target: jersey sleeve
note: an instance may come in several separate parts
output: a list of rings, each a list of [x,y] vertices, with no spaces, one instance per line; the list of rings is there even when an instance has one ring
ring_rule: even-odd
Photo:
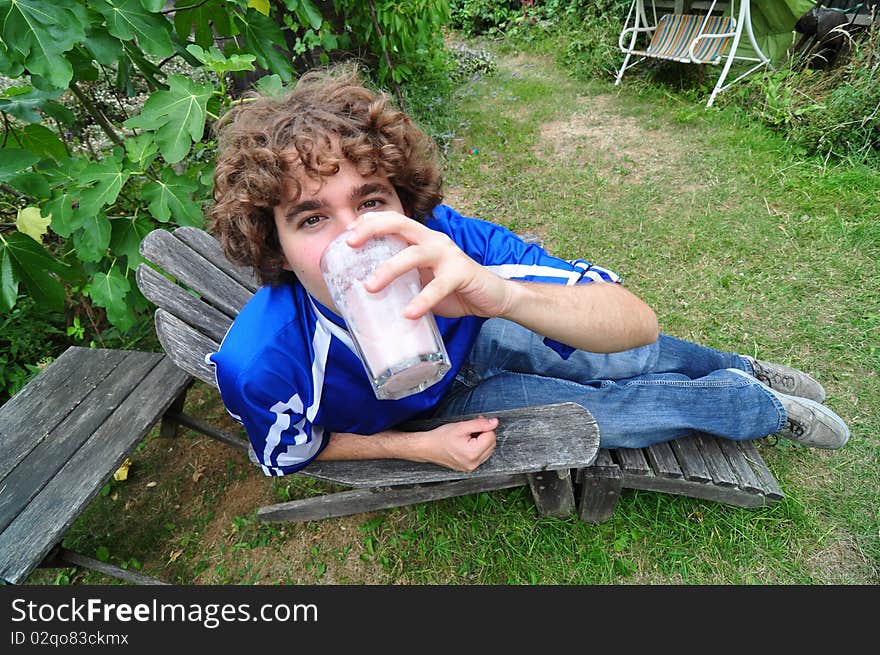
[[[537,243],[526,243],[508,228],[485,221],[460,216],[448,209],[439,220],[442,229],[471,257],[498,275],[507,279],[570,285],[598,281],[620,283],[621,279],[615,272],[582,259],[566,260],[551,255]]]
[[[442,228],[468,255],[499,276],[507,279],[534,282],[570,285],[597,282],[621,283],[621,277],[611,270],[582,259],[567,260],[552,256],[537,243],[526,243],[517,235],[505,227],[476,219],[457,216],[449,209],[438,222],[449,226]],[[545,337],[543,342],[566,360],[576,349],[564,343]]]
[[[258,363],[237,369],[232,358],[227,358],[221,346],[220,351],[208,355],[207,362],[215,366],[218,387],[223,401],[230,415],[244,426],[251,444],[251,456],[267,476],[283,476],[301,470],[317,457],[326,445],[329,437],[321,426],[313,423],[314,406],[306,390],[309,385],[300,385],[299,390],[292,383],[300,376],[280,373],[275,362],[273,367]]]

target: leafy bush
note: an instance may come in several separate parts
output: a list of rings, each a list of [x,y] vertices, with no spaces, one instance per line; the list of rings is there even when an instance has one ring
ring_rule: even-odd
[[[450,0],[450,22],[451,26],[470,36],[484,35],[495,36],[504,32],[511,21],[523,15],[523,9],[521,0]]]
[[[598,77],[606,79],[615,73],[620,64],[621,57],[617,39],[632,0],[547,0],[542,3],[536,3],[534,10],[535,23],[519,20],[508,25],[507,34],[523,42],[533,43],[537,40],[545,39],[551,43],[550,50],[558,62],[574,76],[583,79]]]
[[[767,124],[786,133],[791,140],[805,147],[808,151],[861,162],[878,159],[880,151],[880,29],[876,24],[863,38],[853,39],[842,63],[832,69],[816,70],[790,65],[769,74],[750,87],[741,97],[757,114]]]
[[[59,344],[66,342],[65,332],[57,326],[63,325],[64,315],[51,314],[47,315],[30,298],[24,298],[18,305],[0,319],[0,405],[19,391],[39,370],[51,348],[47,348],[47,342]]]
[[[91,341],[112,330],[121,339],[138,332],[150,307],[135,286],[133,272],[141,261],[137,246],[145,234],[156,227],[200,226],[211,188],[213,147],[208,127],[254,79],[264,92],[277,93],[303,69],[356,55],[373,72],[377,84],[393,88],[402,100],[401,86],[433,67],[445,72],[441,28],[449,19],[448,0],[357,0],[199,0],[27,0],[0,0],[0,116],[3,120],[0,155],[0,313],[8,313],[27,298],[68,325],[84,310],[92,320],[83,323]]]

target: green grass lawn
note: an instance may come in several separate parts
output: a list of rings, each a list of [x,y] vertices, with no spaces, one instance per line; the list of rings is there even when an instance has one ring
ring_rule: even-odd
[[[611,520],[590,526],[575,519],[537,519],[528,490],[520,488],[310,524],[259,524],[254,516],[258,505],[327,491],[329,487],[305,478],[267,480],[243,458],[190,433],[171,443],[151,436],[134,455],[129,481],[112,483],[71,530],[66,545],[180,584],[324,583],[579,584],[876,584],[880,579],[880,374],[880,172],[812,159],[719,101],[713,109],[639,85],[575,82],[546,58],[506,51],[494,76],[469,83],[456,95],[457,137],[448,152],[447,200],[461,212],[541,235],[550,251],[564,257],[582,257],[618,271],[627,285],[655,308],[664,332],[712,346],[794,365],[819,377],[828,391],[827,403],[849,423],[853,438],[842,451],[812,451],[783,440],[765,440],[759,447],[787,497],[769,508],[744,509],[660,493],[625,491]],[[31,583],[91,583],[112,581],[96,574],[70,569],[34,573]],[[187,411],[224,415],[215,393],[196,392]]]

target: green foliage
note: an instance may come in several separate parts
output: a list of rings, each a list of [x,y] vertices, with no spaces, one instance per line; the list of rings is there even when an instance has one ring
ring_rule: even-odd
[[[47,342],[62,343],[66,335],[57,326],[63,324],[64,316],[57,313],[48,313],[31,298],[23,296],[13,309],[3,313],[0,319],[0,405],[16,393],[35,375],[40,371],[47,351]]]
[[[137,247],[144,234],[159,226],[203,225],[203,211],[210,197],[213,147],[208,126],[236,100],[230,87],[243,88],[242,74],[268,92],[278,93],[302,71],[335,58],[360,55],[381,84],[403,84],[427,69],[446,70],[440,33],[449,16],[448,0],[417,0],[405,3],[388,0],[316,2],[312,0],[205,0],[200,2],[151,0],[0,0],[0,278],[0,311],[9,312],[24,295],[51,311],[78,314],[80,306],[96,311],[87,325],[97,338],[110,325],[122,336],[144,322],[147,304],[135,285],[134,272],[141,260]]]
[[[803,146],[810,152],[862,162],[877,160],[880,149],[880,122],[876,119],[880,106],[880,30],[876,26],[864,38],[851,40],[847,53],[843,53],[844,63],[828,70],[814,70],[793,64],[768,74],[740,94],[740,100],[767,124],[783,132],[793,141]]]
[[[546,10],[548,16],[558,16],[555,35],[558,45],[558,61],[569,70],[573,76],[583,79],[597,77],[606,79],[616,71],[620,64],[620,52],[617,41],[630,3],[628,0],[600,0],[588,2],[563,3],[558,1],[548,3]]]
[[[522,15],[523,11],[520,0],[495,1],[491,0],[450,0],[450,19],[451,25],[465,34],[470,36],[483,35],[497,35],[504,32],[511,21]]]
[[[361,42],[369,47],[377,60],[378,79],[381,84],[400,83],[412,80],[428,65],[441,65],[439,56],[442,51],[441,29],[450,20],[450,9],[448,0],[410,0],[403,2],[396,0],[334,0],[334,7],[345,19],[347,26],[356,33],[362,35]]]

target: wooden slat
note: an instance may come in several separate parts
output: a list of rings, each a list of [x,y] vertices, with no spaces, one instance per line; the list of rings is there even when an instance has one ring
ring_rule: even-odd
[[[617,505],[622,487],[624,474],[618,465],[607,465],[603,463],[581,470],[580,492],[578,500],[578,513],[581,520],[588,523],[600,523],[611,517]],[[646,479],[654,476],[632,476]],[[603,458],[603,462],[609,462],[611,457]]]
[[[610,450],[606,449],[600,449],[595,462],[594,461],[594,465],[599,466],[616,466]]]
[[[198,329],[201,333],[218,342],[222,341],[232,322],[231,318],[189,293],[157,271],[142,263],[138,268],[136,273],[137,285],[143,295],[155,305],[178,317],[184,322]]]
[[[3,491],[0,495],[0,531],[4,530],[62,467],[65,463],[100,426],[136,385],[158,362],[163,356],[157,353],[145,358],[139,353],[132,353],[117,366],[106,368],[106,376],[89,395],[85,396],[80,404],[39,443],[2,481]],[[80,358],[84,370],[88,365],[84,358]],[[55,391],[47,389],[50,398],[56,395]]]
[[[629,473],[637,475],[648,475],[651,471],[644,454],[640,448],[622,448],[611,451],[620,467]]]
[[[141,243],[140,251],[143,256],[196,292],[216,308],[233,319],[252,295],[251,291],[232,279],[227,274],[172,234],[164,230],[157,229],[147,235]]]
[[[721,486],[736,486],[738,483],[738,479],[731,469],[726,458],[721,449],[718,443],[719,439],[713,436],[704,434],[700,434],[695,437],[696,443],[701,453],[714,483]]]
[[[744,490],[756,493],[763,493],[764,489],[763,485],[755,473],[751,465],[735,441],[727,440],[721,440],[719,446],[727,458],[728,462],[738,479],[738,486]]]
[[[216,265],[246,288],[253,292],[259,287],[259,282],[253,271],[249,268],[238,266],[227,259],[217,239],[203,230],[193,227],[185,226],[175,229],[174,235],[208,260]]]
[[[474,472],[462,473],[438,465],[400,460],[314,461],[305,469],[309,476],[355,487],[375,487],[494,476],[501,474],[525,473],[590,466],[595,459],[599,444],[598,428],[590,412],[575,403],[561,403],[537,407],[482,413],[487,417],[499,416],[499,424],[496,430],[497,443],[493,455]],[[427,430],[452,420],[459,421],[470,420],[476,414],[410,423],[401,427],[408,430]]]
[[[30,452],[96,387],[109,371],[123,360],[125,355],[123,351],[70,347],[34,379],[0,408],[0,483],[26,455]]]
[[[763,488],[764,494],[770,498],[779,499],[784,496],[775,478],[758,452],[752,441],[741,441],[736,443],[751,465]]]
[[[205,355],[216,351],[219,347],[219,342],[210,339],[197,331],[173,315],[161,309],[157,309],[155,316],[155,323],[158,338],[164,350],[176,365],[191,375],[200,379],[210,385],[216,387],[216,381],[214,371],[204,360]]]
[[[692,481],[685,479],[662,478],[655,476],[646,476],[632,475],[624,473],[622,487],[628,488],[659,492],[686,496],[720,502],[740,507],[759,507],[769,504],[770,500],[762,494],[747,492],[735,487],[724,487],[707,482]]]
[[[677,458],[685,478],[692,481],[707,482],[712,480],[712,478],[693,437],[686,437],[675,439],[669,442]]]
[[[39,564],[110,477],[134,446],[142,439],[164,411],[190,383],[189,377],[174,366],[168,358],[162,357],[159,362],[125,399],[107,421],[101,425],[64,465],[58,473],[11,523],[0,537],[0,579],[17,585]],[[142,353],[142,356],[156,357],[154,353]]]
[[[676,458],[670,446],[667,442],[660,442],[644,449],[645,454],[653,469],[655,474],[662,477],[677,478],[684,477]]]
[[[571,478],[571,469],[562,469],[555,471],[544,471],[527,474],[528,481],[537,510],[539,516],[565,517],[574,512],[575,508],[575,502],[573,486]]]
[[[467,479],[420,486],[396,488],[358,489],[330,494],[261,507],[256,516],[263,521],[303,521],[323,519],[403,506],[491,490],[521,486],[526,484],[526,477],[523,473],[512,475]]]

